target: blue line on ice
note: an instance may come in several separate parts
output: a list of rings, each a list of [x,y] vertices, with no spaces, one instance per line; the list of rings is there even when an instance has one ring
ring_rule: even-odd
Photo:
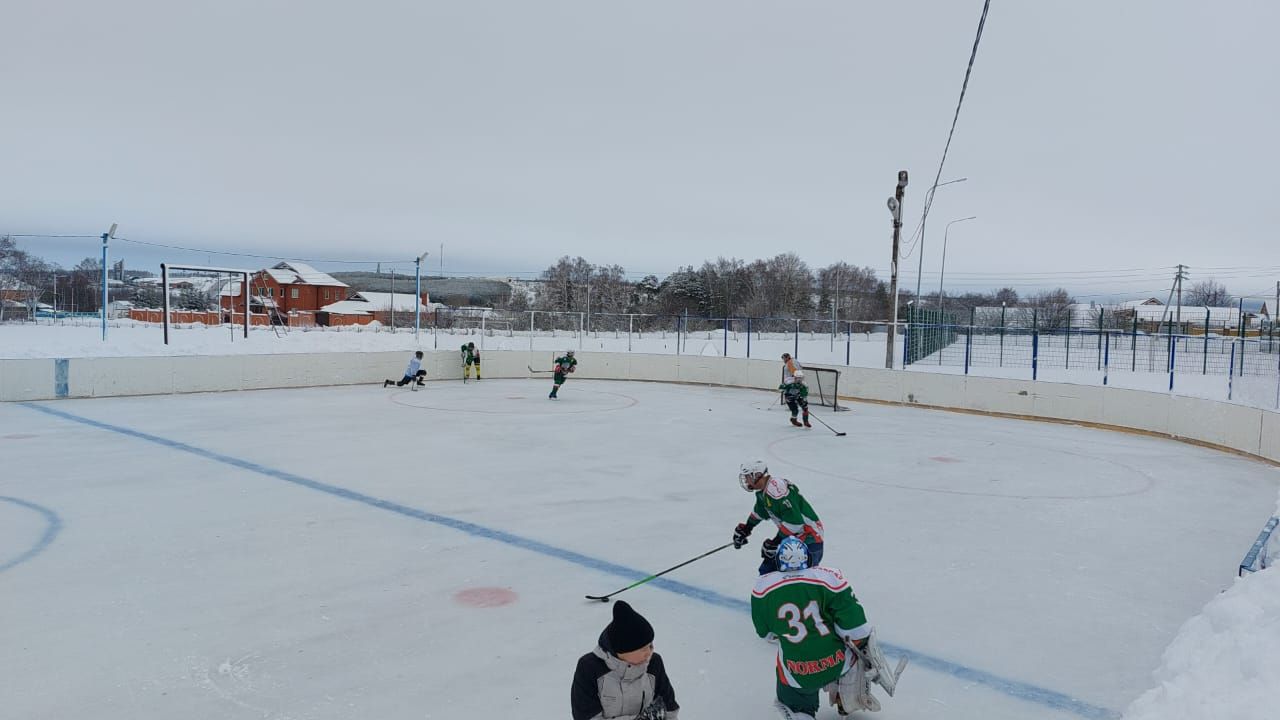
[[[29,549],[24,553],[6,562],[0,562],[0,572],[3,572],[31,559],[40,553],[51,544],[62,528],[62,521],[56,513],[49,509],[33,503],[17,498],[5,496],[0,496],[0,501],[5,501],[36,511],[44,516],[47,524],[44,532],[40,539]]]
[[[196,447],[182,442],[87,418],[39,404],[23,402],[22,406],[60,418],[167,447],[220,463],[405,516],[447,527],[469,534],[486,538],[630,580],[646,577],[651,573],[616,564],[520,536],[407,506],[255,463],[247,460]],[[1093,720],[1110,720],[1119,716],[1115,711],[1078,700],[1068,695],[1026,683],[1001,677],[885,642],[884,647],[893,654],[907,655],[916,665],[991,689],[1007,696]],[[658,578],[650,582],[656,587],[712,605],[749,613],[748,601],[664,578]]]

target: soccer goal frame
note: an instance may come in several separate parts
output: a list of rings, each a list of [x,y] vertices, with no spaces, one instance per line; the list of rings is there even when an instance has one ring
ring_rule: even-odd
[[[838,390],[840,373],[839,369],[805,365],[801,367],[805,374],[805,384],[809,387],[810,393],[808,397],[810,404],[829,407],[836,412],[848,411],[850,409],[840,404]],[[780,393],[780,405],[786,405],[785,396]],[[785,368],[782,376],[785,383]]]
[[[177,265],[165,263],[161,263],[163,322],[164,344],[168,345],[170,341],[170,315],[171,311],[169,274],[169,270],[180,270],[238,275],[242,276],[242,289],[244,300],[244,338],[248,340],[251,310],[249,275],[249,270],[207,266],[185,265]],[[230,309],[230,318],[233,326],[235,316],[234,303]]]

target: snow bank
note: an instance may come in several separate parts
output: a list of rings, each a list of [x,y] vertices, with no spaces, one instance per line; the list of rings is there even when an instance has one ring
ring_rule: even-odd
[[[1123,720],[1203,720],[1207,718],[1229,718],[1233,720],[1269,720],[1276,717],[1280,706],[1280,567],[1272,567],[1237,579],[1233,586],[1212,600],[1199,615],[1186,622],[1163,655],[1162,666],[1153,674],[1158,685],[1137,698],[1124,713]]]

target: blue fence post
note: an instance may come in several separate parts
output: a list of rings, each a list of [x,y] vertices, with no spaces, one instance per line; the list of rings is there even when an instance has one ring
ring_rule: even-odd
[[[1210,310],[1206,307],[1205,309],[1206,313],[1204,329],[1203,360],[1202,375],[1207,373],[1207,358],[1209,343]]]
[[[797,318],[795,321],[795,330],[794,339],[793,358],[799,360],[798,347],[798,342],[800,327],[800,320]]]
[[[681,354],[681,331],[682,329],[681,316],[677,315],[676,318],[677,331],[676,354],[679,355]]]
[[[728,355],[727,349],[728,347],[728,336],[730,327],[729,320],[726,316],[724,323],[724,352],[723,357],[727,359]]]
[[[1131,368],[1131,372],[1136,372],[1136,353],[1137,331],[1138,324],[1137,315],[1137,310],[1135,307],[1132,324],[1131,347],[1132,353]]]
[[[1104,375],[1103,380],[1104,386],[1108,385],[1109,375],[1109,333],[1106,333],[1104,339],[1103,368]]]
[[[1038,376],[1038,309],[1033,309],[1033,334],[1032,357],[1032,361],[1033,381],[1037,380]]]
[[[751,326],[751,319],[749,316],[746,320],[746,330],[747,334],[746,353],[746,357],[750,359]]]
[[[1228,372],[1228,400],[1232,400],[1233,385],[1234,373],[1233,375],[1233,369]],[[1233,342],[1231,346],[1230,364],[1232,368],[1234,368],[1235,350],[1235,343]]]
[[[964,374],[968,375],[969,371],[971,354],[973,325],[975,309],[971,307],[971,316],[966,338],[965,358],[964,369]]]
[[[1065,362],[1064,369],[1070,370],[1070,343],[1071,321],[1071,311],[1068,307],[1068,312],[1065,337]]]
[[[1170,332],[1169,339],[1169,357],[1168,361],[1169,377],[1169,391],[1172,391],[1174,387],[1174,377],[1176,358],[1176,337]]]
[[[851,322],[846,320],[846,366],[850,366],[851,354]]]

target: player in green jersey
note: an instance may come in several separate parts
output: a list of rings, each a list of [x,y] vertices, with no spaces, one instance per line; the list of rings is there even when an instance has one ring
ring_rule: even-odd
[[[751,611],[756,634],[779,645],[775,663],[777,711],[788,720],[813,720],[819,707],[819,691],[827,690],[830,700],[842,716],[860,710],[878,711],[881,703],[870,693],[870,683],[877,683],[892,697],[905,662],[890,670],[863,609],[840,570],[828,567],[810,567],[806,545],[798,537],[789,536],[779,545],[777,556],[779,570],[760,576],[752,592]]]
[[[808,428],[810,427],[808,403],[808,388],[804,381],[804,371],[798,368],[792,377],[779,385],[779,390],[783,393],[783,397],[790,411],[790,420],[791,424],[798,427],[802,426]],[[802,411],[803,422],[797,420],[797,415]]]
[[[554,399],[558,399],[558,391],[560,387],[565,381],[567,374],[573,373],[576,369],[577,361],[572,350],[567,350],[563,356],[556,358],[553,370],[554,376],[554,385],[548,397]]]
[[[471,375],[472,367],[474,364],[476,381],[480,379],[480,353],[475,347],[474,341],[461,345],[461,358],[464,365],[464,383]]]
[[[737,525],[733,534],[734,548],[742,548],[754,527],[767,518],[777,524],[778,531],[774,538],[764,541],[761,552],[763,560],[759,568],[760,575],[777,570],[776,551],[781,541],[788,536],[798,537],[807,547],[811,564],[815,566],[821,562],[824,541],[823,526],[817,514],[801,494],[799,488],[785,479],[771,476],[765,463],[758,460],[742,464],[739,481],[743,489],[755,494],[755,504],[746,521]]]

